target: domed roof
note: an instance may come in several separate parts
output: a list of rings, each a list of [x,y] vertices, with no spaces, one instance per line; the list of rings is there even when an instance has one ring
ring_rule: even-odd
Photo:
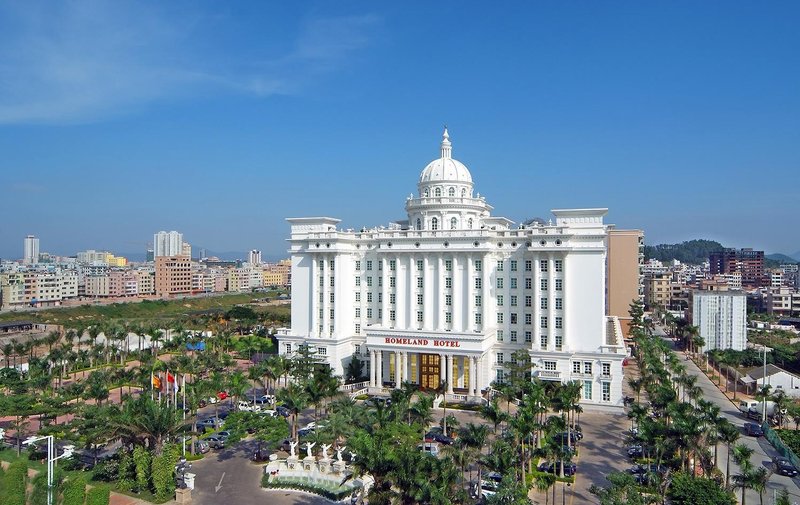
[[[441,157],[430,162],[421,173],[419,183],[446,182],[459,182],[472,184],[471,174],[465,165],[457,160],[451,158],[452,149],[447,128],[445,128],[441,145]]]

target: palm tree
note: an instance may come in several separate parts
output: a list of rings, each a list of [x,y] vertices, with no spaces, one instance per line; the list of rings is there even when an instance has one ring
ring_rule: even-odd
[[[136,398],[129,399],[116,414],[112,416],[112,422],[117,434],[127,440],[137,443],[145,443],[157,455],[161,454],[164,444],[175,436],[182,426],[181,413],[164,403],[151,400],[147,395],[142,395]]]
[[[733,457],[735,461],[740,468],[740,473],[733,476],[736,486],[742,488],[742,505],[746,505],[746,489],[753,487],[753,466],[750,460],[754,450],[742,444],[737,444],[733,450]]]
[[[296,442],[298,438],[297,431],[297,418],[300,412],[307,407],[309,400],[308,396],[305,390],[302,386],[295,384],[289,384],[288,386],[278,391],[278,398],[286,407],[290,411],[292,419],[292,427],[291,436]]]
[[[497,428],[499,424],[506,420],[506,415],[500,407],[497,399],[493,398],[488,404],[482,406],[480,413],[483,418],[491,422],[494,427],[493,431],[496,436],[497,433]]]

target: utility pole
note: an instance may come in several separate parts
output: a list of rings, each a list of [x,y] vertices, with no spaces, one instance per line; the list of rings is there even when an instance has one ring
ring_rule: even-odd
[[[767,345],[762,345],[764,351],[763,358],[763,365],[762,388],[763,395],[762,404],[762,424],[766,423],[766,398],[767,394],[766,387],[766,363]]]

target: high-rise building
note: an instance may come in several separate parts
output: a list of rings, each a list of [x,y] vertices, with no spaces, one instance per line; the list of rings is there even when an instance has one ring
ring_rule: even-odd
[[[534,375],[542,380],[559,382],[580,381],[582,403],[622,406],[622,361],[626,354],[619,320],[605,313],[607,236],[606,209],[553,210],[555,223],[538,222],[517,226],[508,219],[491,215],[492,208],[483,196],[475,194],[472,177],[466,166],[453,158],[449,136],[445,130],[440,157],[428,164],[419,177],[416,194],[405,199],[407,218],[388,226],[357,231],[337,229],[338,219],[327,217],[289,218],[292,286],[291,327],[278,330],[279,353],[292,355],[300,345],[308,345],[340,375],[355,354],[366,362],[371,391],[383,391],[385,387],[400,387],[405,380],[428,390],[446,382],[448,394],[476,402],[492,384],[506,381],[509,366],[530,361]]]
[[[747,340],[746,335],[746,293],[739,291],[697,291],[692,292],[692,298],[689,308],[689,321],[699,329],[699,335],[706,341],[702,351],[718,349],[722,350],[729,349],[740,351],[745,349]]]
[[[606,307],[607,315],[619,317],[625,337],[629,336],[629,324],[631,319],[629,312],[631,303],[644,300],[644,287],[642,269],[644,262],[644,236],[642,230],[624,230],[610,229],[608,233],[607,280],[607,296]]]
[[[171,231],[169,232],[163,231],[154,234],[154,257],[167,256],[176,256],[183,255],[183,238],[182,234],[176,231]]]
[[[748,248],[738,250],[731,248],[727,248],[720,251],[716,251],[710,254],[709,259],[711,275],[724,274],[741,273],[742,279],[742,285],[745,287],[756,287],[761,286],[764,280],[764,251],[758,251]]]
[[[262,263],[261,256],[261,251],[257,250],[251,250],[248,254],[248,263],[252,265],[259,265]]]
[[[157,256],[155,259],[155,295],[165,297],[191,293],[192,276],[191,267],[191,259],[187,256]]]
[[[24,249],[23,264],[29,265],[33,264],[37,264],[39,261],[39,239],[33,235],[27,235],[24,240]]]

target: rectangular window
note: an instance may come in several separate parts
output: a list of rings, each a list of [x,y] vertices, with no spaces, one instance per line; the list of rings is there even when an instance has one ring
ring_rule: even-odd
[[[360,334],[361,332],[361,325],[360,323],[356,323],[355,326],[355,332],[356,334]]]
[[[361,285],[361,278],[360,276],[356,276],[355,279],[355,285],[356,287],[360,287]]]
[[[356,260],[355,263],[355,269],[356,271],[360,271],[361,269],[361,262],[360,260]]]
[[[500,365],[504,363],[504,353],[500,352],[499,352],[497,354],[497,364],[501,364]]]
[[[390,277],[389,280],[390,282],[389,287],[391,288],[395,288],[396,286],[396,277]]]
[[[478,277],[479,278],[475,278],[475,289],[481,289],[482,287],[482,279]]]
[[[530,278],[525,278],[525,289],[532,289],[532,279]]]
[[[368,319],[372,319],[373,317],[373,309],[371,308],[367,308],[367,317]]]
[[[367,271],[371,271],[373,268],[373,262],[372,260],[368,260],[366,261]]]
[[[482,296],[480,295],[476,295],[475,298],[475,306],[477,307],[481,307],[482,305]]]
[[[592,374],[592,362],[591,362],[588,361],[583,363],[584,372],[582,373],[588,374]]]
[[[504,268],[504,264],[503,260],[497,260],[497,270],[498,272],[502,272]]]
[[[577,362],[572,362],[572,373],[576,374],[580,374],[581,372],[581,363],[576,361]]]
[[[511,330],[510,333],[510,342],[514,343],[517,342],[517,331],[513,330]]]
[[[610,392],[611,386],[610,382],[602,382],[602,401],[606,402],[610,402],[611,401],[611,397]]]
[[[319,278],[319,285],[321,288],[324,287],[324,278],[325,277],[321,276]]]
[[[532,261],[530,260],[525,260],[525,271],[528,272],[532,271]]]
[[[389,267],[390,271],[395,271],[396,269],[396,260],[390,260],[389,263]]]
[[[329,300],[332,304],[333,303],[335,299],[335,295],[332,291],[329,295]]]
[[[396,311],[394,310],[390,310],[389,313],[389,320],[391,321],[395,321],[396,319]]]
[[[540,271],[544,273],[544,272],[548,272],[548,260],[540,260]]]
[[[452,313],[450,312],[446,312],[445,315],[445,322],[449,324],[452,323]]]
[[[526,295],[525,298],[525,307],[531,307],[532,305],[532,298],[530,295]]]
[[[326,356],[327,354],[327,348],[325,347],[318,347],[317,350],[318,355],[322,356]]]
[[[355,295],[355,302],[361,302],[361,294],[360,292],[356,292]]]
[[[416,260],[416,267],[418,271],[422,271],[423,269],[424,264],[423,260]]]
[[[563,308],[563,299],[561,298],[556,298],[555,301],[555,309],[558,310],[562,310]]]
[[[548,320],[546,316],[541,316],[540,319],[540,327],[543,328],[547,328],[548,326]]]
[[[482,270],[482,260],[475,260],[474,263],[474,267],[476,272],[481,272]]]
[[[477,325],[481,325],[482,323],[482,314],[480,313],[475,313],[475,324]]]
[[[373,293],[369,292],[367,294],[367,303],[372,303],[373,301]]]
[[[378,293],[378,303],[382,303],[383,299],[382,301],[382,293]]]
[[[423,279],[424,278],[420,277],[418,278],[417,279],[417,288],[422,289],[423,287]]]
[[[504,370],[500,369],[499,369],[497,370],[496,371],[496,382],[502,385],[505,381],[505,374]]]
[[[517,324],[518,320],[517,313],[511,313],[510,316],[510,320],[511,324]]]
[[[510,281],[510,288],[513,289],[517,289],[517,278],[511,278]]]
[[[558,259],[554,261],[555,272],[562,272],[563,270],[563,260]]]
[[[503,342],[504,338],[504,332],[502,329],[498,329],[496,333],[496,338],[498,342]]]
[[[417,322],[423,322],[423,311],[417,311]]]
[[[517,271],[517,261],[515,260],[510,260],[510,271],[515,272]]]
[[[504,280],[502,277],[498,277],[496,280],[496,285],[497,289],[502,289],[504,285]]]
[[[562,291],[563,283],[562,279],[556,279],[555,282],[555,290],[558,291]]]
[[[530,331],[525,331],[524,334],[524,338],[526,343],[531,343],[532,341],[532,332]]]
[[[421,294],[417,294],[417,304],[419,305],[423,305],[423,295]]]
[[[602,370],[602,375],[607,377],[611,375],[611,364],[609,363],[603,363],[601,364]]]
[[[546,291],[548,288],[548,279],[541,279],[540,282],[540,289],[544,291]]]
[[[525,323],[523,324],[530,325],[532,324],[532,314],[528,313],[526,313],[525,316]]]
[[[558,329],[562,329],[563,327],[563,318],[559,316],[557,317],[555,317],[555,328]]]
[[[548,300],[546,297],[542,297],[540,301],[540,309],[545,310],[549,309],[548,308]]]
[[[560,335],[556,335],[555,338],[555,348],[558,352],[562,350],[563,342],[563,337]]]
[[[445,270],[448,271],[452,271],[452,260],[445,260]]]
[[[354,354],[359,355],[361,354],[361,346],[358,344],[357,343],[354,347]]]
[[[510,305],[513,307],[517,306],[517,297],[518,296],[512,295],[510,297]]]
[[[359,307],[355,308],[355,316],[356,318],[360,318],[361,316],[361,309],[362,308]]]
[[[497,323],[502,324],[504,321],[504,315],[502,312],[498,312],[497,315]]]
[[[591,380],[587,380],[583,382],[583,399],[586,400],[591,400],[592,398],[592,392],[593,384]]]
[[[331,308],[330,310],[329,308],[329,315],[330,319],[334,319],[335,309]]]
[[[448,289],[452,289],[452,277],[446,277],[445,280],[445,288]]]
[[[545,361],[544,364],[544,369],[547,371],[556,371],[556,362],[554,361]]]
[[[497,306],[500,307],[504,306],[504,296],[502,295],[497,295],[496,299],[497,303]]]
[[[450,294],[446,295],[445,296],[445,305],[448,306],[452,306],[452,295],[448,295]]]
[[[367,282],[367,287],[372,287],[373,285],[373,279],[372,277],[368,277],[366,278]]]
[[[383,270],[383,265],[384,261],[383,260],[379,260],[381,261],[378,261],[378,269],[379,271]]]
[[[548,336],[546,335],[541,335],[540,338],[540,348],[543,349],[547,349],[548,345]]]
[[[390,293],[389,298],[390,296],[389,303],[393,305],[396,304],[396,296],[394,293]]]
[[[517,365],[517,359],[515,355],[515,354],[512,353],[510,356],[510,363],[513,365]]]
[[[291,343],[287,343],[286,345],[285,343],[285,352],[286,354],[290,354],[292,351],[292,345]]]

